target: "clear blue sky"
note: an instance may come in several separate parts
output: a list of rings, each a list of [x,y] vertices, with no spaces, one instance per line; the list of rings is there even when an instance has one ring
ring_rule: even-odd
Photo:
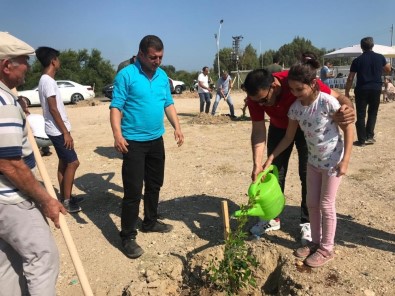
[[[241,50],[250,43],[259,53],[271,49],[276,50],[284,44],[289,43],[297,36],[307,38],[317,48],[335,49],[356,44],[364,37],[372,36],[377,44],[391,45],[391,27],[395,20],[395,0],[331,0],[327,1],[299,0],[268,1],[262,0],[227,1],[207,0],[194,1],[182,0],[115,0],[111,1],[91,0],[70,0],[64,1],[50,0],[1,0],[0,31],[7,31],[35,47],[42,46],[49,46],[62,50],[71,49],[75,50],[96,48],[101,51],[103,58],[110,61],[116,67],[118,63],[137,53],[139,41],[147,34],[157,35],[163,40],[165,47],[164,65],[172,65],[178,70],[199,70],[205,65],[212,67],[217,49],[214,34],[218,34],[220,19],[224,20],[220,36],[220,48],[232,46],[232,36],[242,35]]]

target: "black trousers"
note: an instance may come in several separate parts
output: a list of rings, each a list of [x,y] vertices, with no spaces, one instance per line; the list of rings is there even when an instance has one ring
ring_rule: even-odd
[[[137,232],[136,228],[139,214],[139,207],[142,195],[142,189],[144,184],[144,212],[143,227],[148,229],[156,223],[160,189],[162,187],[164,178],[165,154],[163,138],[161,137],[155,140],[145,142],[127,141],[129,145],[127,153],[123,155],[122,174],[124,193],[122,204],[121,223],[121,232],[120,234],[122,239],[132,239],[136,238]]]
[[[301,205],[301,223],[308,223],[309,221],[308,210],[306,202],[307,189],[306,182],[307,163],[308,157],[308,150],[302,129],[298,128],[294,140],[294,142],[290,144],[290,146],[274,159],[273,164],[277,166],[279,173],[279,183],[282,190],[284,193],[285,183],[289,161],[294,144],[297,148],[299,164],[298,168],[299,172],[299,176],[301,184],[301,198],[302,196]],[[286,129],[277,128],[271,125],[269,127],[267,143],[267,150],[268,156],[272,153],[281,140],[285,135]]]
[[[359,143],[364,143],[368,139],[374,139],[374,131],[377,118],[377,115],[380,103],[381,90],[355,90],[355,95],[356,111],[357,119],[355,124],[356,126],[357,136]],[[366,121],[366,110],[368,115]]]

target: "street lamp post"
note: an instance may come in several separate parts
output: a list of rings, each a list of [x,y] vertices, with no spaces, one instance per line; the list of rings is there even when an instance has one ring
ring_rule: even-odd
[[[221,18],[218,32],[218,36],[216,33],[215,35],[217,46],[217,60],[218,74],[218,78],[220,78],[220,64],[219,53],[219,49],[220,33],[223,21],[223,18],[222,20]]]

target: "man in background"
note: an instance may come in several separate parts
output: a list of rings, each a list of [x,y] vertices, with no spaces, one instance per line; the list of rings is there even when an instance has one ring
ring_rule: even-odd
[[[204,113],[208,114],[209,113],[211,102],[211,89],[209,85],[209,75],[208,77],[209,72],[209,68],[206,66],[202,68],[202,73],[199,74],[198,79],[198,93],[200,101],[200,113],[206,112]]]
[[[26,102],[23,97],[19,97],[18,102],[21,106],[26,116],[28,121],[37,145],[40,150],[41,156],[49,156],[53,154],[50,151],[50,146],[54,145],[48,137],[45,132],[45,121],[44,117],[40,114],[31,114],[29,110]]]
[[[283,69],[281,65],[279,64],[280,62],[278,58],[277,57],[273,57],[273,63],[265,67],[264,68],[270,73],[281,72]]]
[[[236,118],[234,110],[234,107],[230,93],[232,86],[232,80],[230,76],[227,71],[222,71],[221,76],[218,80],[217,83],[217,92],[215,101],[212,110],[212,115],[214,116],[216,112],[217,107],[221,99],[224,99],[228,105],[230,110],[230,116],[232,119]]]
[[[382,78],[383,72],[388,74],[391,70],[390,63],[387,62],[384,56],[373,51],[374,42],[372,37],[366,37],[360,40],[361,48],[363,52],[360,56],[354,59],[351,65],[349,75],[346,82],[345,95],[350,98],[350,91],[355,75],[357,75],[356,87],[354,92],[357,118],[356,122],[357,140],[354,145],[363,147],[367,144],[375,144],[374,132],[380,101],[380,97],[382,90]],[[368,114],[367,120],[365,123],[366,114],[366,110]]]
[[[26,119],[22,109],[17,102],[17,96],[10,90],[24,83],[26,73],[29,68],[29,55],[34,55],[34,49],[28,44],[5,32],[0,32],[0,174],[0,295],[35,295],[52,296],[56,294],[56,283],[59,270],[59,257],[57,247],[47,222],[43,215],[52,220],[58,229],[60,212],[66,215],[66,211],[59,201],[50,196],[40,183],[36,180],[32,171],[37,167],[30,143],[27,137],[28,131],[25,123]]]
[[[117,73],[124,68],[129,65],[134,63],[136,60],[137,58],[134,54],[133,57],[120,63],[118,66],[117,71]]]
[[[325,83],[325,84],[329,86],[329,82],[328,81],[329,79],[334,77],[333,73],[332,73],[331,69],[333,66],[329,61],[325,61],[324,66],[321,68],[320,73],[320,77],[321,81]]]

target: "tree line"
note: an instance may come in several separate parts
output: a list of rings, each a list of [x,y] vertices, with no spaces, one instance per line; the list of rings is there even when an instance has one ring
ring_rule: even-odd
[[[318,48],[313,45],[310,40],[300,37],[295,37],[292,42],[281,46],[278,50],[269,50],[258,55],[257,50],[249,43],[241,52],[240,50],[237,60],[232,48],[222,48],[219,52],[220,69],[231,72],[237,69],[241,71],[265,67],[273,63],[273,58],[277,58],[284,67],[288,68],[299,60],[303,52],[313,52],[322,64],[324,53],[333,51],[334,49],[328,51],[323,48]],[[116,73],[113,65],[101,56],[101,52],[97,49],[92,49],[90,52],[86,49],[75,51],[70,49],[61,52],[59,57],[62,66],[57,74],[56,79],[63,80],[71,80],[84,85],[90,85],[95,87],[95,93],[100,94],[103,87],[108,84],[112,83]],[[188,86],[192,85],[194,80],[198,78],[199,71],[193,71],[177,70],[173,65],[164,65],[160,67],[165,70],[168,76],[176,80],[184,81]],[[26,76],[26,83],[18,90],[31,89],[37,86],[42,70],[40,63],[36,60],[31,64],[31,69]],[[340,59],[331,59],[332,64],[338,66],[351,64],[351,58],[344,58]],[[217,53],[213,59],[213,65],[211,71],[214,82],[218,74]]]

